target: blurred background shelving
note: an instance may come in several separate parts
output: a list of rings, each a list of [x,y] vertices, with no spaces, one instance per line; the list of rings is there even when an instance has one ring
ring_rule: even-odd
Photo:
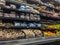
[[[54,0],[35,0],[37,1],[33,0],[1,0],[0,3],[1,1],[0,6],[0,34],[1,32],[0,37],[0,44],[3,45],[9,45],[7,44],[14,45],[31,45],[29,44],[35,45],[40,44],[44,44],[57,41],[58,40],[60,40],[60,3],[59,3]]]

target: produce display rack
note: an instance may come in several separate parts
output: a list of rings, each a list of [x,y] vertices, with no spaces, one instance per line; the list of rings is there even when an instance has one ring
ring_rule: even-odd
[[[1,9],[6,10],[18,12],[24,13],[33,14],[39,14],[37,13],[28,11],[24,11],[16,9],[9,9],[3,6],[2,5]]]
[[[44,31],[45,30],[51,30],[49,31],[56,30],[60,30],[60,29],[54,29],[50,28],[52,29],[48,28],[44,28],[43,26],[43,28],[39,27],[41,28],[37,27],[10,27],[0,26],[1,29],[40,29]]]
[[[48,6],[48,4],[41,2],[40,3],[35,1],[30,1],[33,2],[29,4],[38,4],[44,6],[48,7],[46,8],[54,9],[56,11],[60,11],[60,9],[55,8]]]
[[[0,44],[3,45],[9,45],[7,44],[16,45],[30,45],[30,44],[34,45],[39,44],[43,44],[53,42],[60,39],[59,37],[57,37],[53,38],[55,37],[51,38],[50,36],[50,39],[46,38],[47,39],[41,38],[37,38],[25,39],[16,40],[6,41],[1,41]]]
[[[6,10],[18,12],[23,13],[34,14],[40,15],[42,19],[52,20],[57,21],[59,21],[60,19],[60,18],[56,18],[52,17],[43,16],[43,13],[38,14],[40,13],[38,13],[26,11],[24,11],[13,9],[15,10],[11,9],[8,9],[4,7],[3,7],[0,9]],[[38,22],[37,20],[36,22]],[[19,20],[19,19],[18,18],[18,20]]]
[[[56,18],[52,17],[43,16],[43,14],[40,14],[40,16],[42,19],[51,20],[56,21],[60,21],[60,18]]]
[[[45,43],[50,43],[50,42],[53,42],[56,41],[60,39],[60,37],[51,37],[49,38],[49,37],[44,38],[44,37],[39,37],[39,38],[31,38],[31,39],[17,39],[17,40],[11,40],[11,41],[0,41],[0,43],[1,45],[9,45],[10,44],[10,45],[29,45],[32,44],[33,45],[33,44],[36,45],[36,44],[45,44]],[[8,9],[4,7],[1,8],[2,10],[9,10],[10,11],[20,12],[21,13],[22,12],[22,13],[37,14],[40,15],[40,16],[42,19],[46,19],[46,20],[53,20],[53,23],[55,22],[55,23],[60,23],[59,21],[60,21],[60,19],[59,18],[53,18],[53,17],[44,17],[44,16],[42,16],[43,14],[35,13],[35,12],[28,12],[28,11],[15,10],[17,9],[13,10],[13,9]],[[50,24],[51,22],[45,21],[45,20],[40,20],[41,21],[23,20],[18,18],[10,18],[10,17],[0,17],[0,20],[10,20],[10,21],[25,21],[25,22],[38,22],[38,23],[42,23],[42,24],[47,23]],[[29,29],[29,27],[26,28],[26,27],[25,28],[22,28],[22,27],[9,27],[7,28],[7,27],[2,27],[0,26],[0,28],[6,28],[6,29],[9,29],[12,28],[12,29],[17,29],[18,28],[18,29]],[[60,11],[59,9],[54,8],[47,6],[49,8]],[[7,3],[12,3],[17,5],[18,3],[16,4],[16,2],[7,2]],[[30,29],[41,29],[41,28],[37,28],[36,26],[35,28],[30,28]],[[56,30],[56,29],[48,29],[48,30]],[[20,4],[20,3],[19,3]],[[46,6],[46,5],[45,5]],[[43,29],[42,29],[43,30]]]
[[[0,20],[5,20],[16,21],[20,21],[31,22],[39,22],[41,21],[29,20],[17,18],[5,17],[1,17]]]
[[[19,4],[27,5],[33,7],[33,8],[38,9],[40,7],[36,6],[36,7],[30,4],[29,4],[22,2],[23,3],[15,1],[14,2],[12,1],[6,1],[7,4],[11,3],[9,4],[14,4],[18,6],[19,6]]]
[[[33,4],[37,4],[36,3],[47,7],[51,9],[54,9],[56,11],[60,11],[60,9],[54,8],[49,6],[45,3],[40,3],[37,2]],[[17,5],[22,4],[29,5],[25,3],[21,3],[16,1],[12,2],[14,1],[6,1],[6,3],[14,4]],[[30,4],[29,6],[31,6]],[[34,1],[33,0],[33,2],[34,2]],[[38,6],[37,5],[37,7],[38,7]]]
[[[45,6],[48,8],[53,9],[56,11],[60,11],[60,9],[54,8],[47,5],[44,4],[46,3],[41,3],[43,4],[39,4]]]
[[[43,20],[44,19],[57,21],[60,21],[60,18],[49,17],[43,16],[43,13],[41,14],[42,13],[38,14],[40,13],[35,13],[36,14],[37,14],[41,16]],[[18,5],[22,4],[27,5],[26,3],[19,3],[15,1],[13,2],[12,0],[11,2],[7,1],[7,3],[9,3],[13,4]],[[56,11],[60,11],[60,10],[52,7],[47,6],[48,8]],[[47,13],[51,13],[53,12],[45,11],[41,11]],[[27,14],[27,11],[20,11],[22,12],[26,12]],[[47,5],[41,4],[39,5],[43,5],[45,6]],[[29,11],[28,13],[30,13]],[[38,6],[38,8],[39,8],[39,7]],[[34,14],[34,11],[33,13]]]

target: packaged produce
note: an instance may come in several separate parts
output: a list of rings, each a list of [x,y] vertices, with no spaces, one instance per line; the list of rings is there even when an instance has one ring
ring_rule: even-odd
[[[30,14],[30,20],[34,20],[34,15],[32,14]]]
[[[15,18],[16,16],[15,12],[11,12],[9,15],[11,16],[9,17]]]
[[[29,14],[26,14],[25,19],[29,20],[30,17]]]
[[[3,15],[3,12],[0,12],[0,17],[4,16]]]
[[[5,23],[0,22],[0,26],[5,26]]]
[[[25,9],[25,11],[31,11],[30,6],[26,6]]]
[[[38,28],[39,27],[40,29],[41,25],[42,24],[36,24]]]
[[[60,9],[60,6],[56,6],[57,9]]]
[[[38,19],[37,15],[34,15],[34,20],[38,20]]]
[[[8,28],[13,27],[15,26],[11,23],[5,23],[5,27]]]
[[[60,30],[55,30],[56,32],[56,36],[60,36]]]
[[[4,6],[6,1],[4,0],[0,0],[0,6],[4,5],[2,6]]]
[[[52,37],[56,36],[56,34],[50,31],[44,31],[43,34],[44,32],[44,36],[48,36]]]
[[[6,5],[5,7],[4,5],[5,8],[10,9],[11,7]]]
[[[52,13],[51,16],[55,18],[58,18],[58,16],[59,18],[58,13]]]
[[[24,22],[20,24],[22,28],[23,27],[27,27],[27,23]]]
[[[38,11],[42,11],[46,9],[48,7],[44,6],[40,6],[40,9],[39,7]]]
[[[16,9],[16,6],[12,4],[10,5],[11,9]]]
[[[51,25],[47,25],[46,24],[47,28],[53,29],[54,27]]]
[[[11,29],[3,29],[5,30],[0,29],[0,34],[1,32],[0,36],[0,40],[6,40],[17,39],[17,38],[20,39],[25,37],[25,35],[22,31],[18,30],[18,31]]]
[[[42,37],[43,35],[41,30],[36,29],[32,31],[34,32],[36,37]]]
[[[7,13],[4,13],[4,17],[9,17],[11,16]]]
[[[20,15],[16,14],[16,18],[20,18]]]
[[[12,1],[23,2],[23,0],[12,0]]]
[[[20,27],[20,23],[18,22],[14,22],[14,26],[16,27]]]
[[[25,14],[23,12],[20,16],[20,19],[25,19]]]
[[[37,15],[37,20],[40,21],[40,17],[41,16]]]
[[[29,23],[29,25],[28,23],[29,27],[34,28],[37,26],[33,23]]]
[[[60,25],[58,24],[54,24],[50,26],[53,26],[54,29],[60,29]]]
[[[35,36],[34,32],[30,29],[23,29],[25,30],[21,30],[25,33],[26,37],[27,38],[31,38],[35,37]]]
[[[23,5],[21,5],[18,10],[23,10],[24,11],[26,7]]]

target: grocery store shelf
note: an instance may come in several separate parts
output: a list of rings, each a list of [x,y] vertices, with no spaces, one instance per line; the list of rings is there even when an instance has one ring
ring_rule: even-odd
[[[41,2],[40,3],[35,1],[30,1],[34,4],[38,4],[48,7],[46,8],[54,9],[56,11],[60,11],[60,9],[54,8],[49,6],[48,4]]]
[[[0,17],[0,20],[4,20],[11,21],[17,21],[28,22],[36,22],[44,24],[49,24],[56,23],[60,23],[60,21],[51,21],[47,20],[49,21],[42,19],[40,21],[36,20],[30,20],[17,18],[7,17]]]
[[[31,20],[23,19],[11,17],[0,17],[0,20],[4,20],[11,21],[17,21],[28,22],[39,22],[41,21],[35,20]]]
[[[23,27],[19,26],[21,27],[15,26],[14,27],[8,26],[10,27],[4,26],[0,26],[1,29],[35,29],[46,30],[50,30],[51,31],[56,30],[60,30],[60,29],[55,29],[43,27]]]
[[[47,8],[54,9],[56,11],[60,11],[60,9],[55,8],[48,6],[49,5],[45,3],[41,3],[39,4],[47,7]]]
[[[24,3],[24,2],[12,1],[6,1],[7,3],[19,5],[23,3]],[[35,3],[37,4],[39,2],[34,1],[36,2],[32,2]]]
[[[56,11],[60,11],[60,9],[55,8],[51,7],[47,4],[42,2],[41,3],[34,1],[36,2],[32,1],[30,2],[34,4],[39,4],[47,7],[51,9],[54,9]],[[16,1],[10,1],[12,2],[7,1],[7,3],[10,3],[18,5],[22,4],[24,3],[20,3]],[[26,3],[25,5],[27,5]]]
[[[23,3],[15,1],[9,1],[11,2],[7,1],[5,2],[9,4],[10,2],[10,4],[14,4],[18,6],[21,4],[29,6],[35,8],[33,9],[38,9],[39,7],[35,5],[34,6],[30,4],[22,2]]]
[[[40,12],[52,14],[54,12],[43,10]]]
[[[60,21],[60,18],[56,18],[52,17],[43,16],[43,14],[39,14],[34,12],[26,11],[19,10],[15,9],[9,9],[5,7],[2,7],[3,10],[7,12],[9,10],[10,11],[14,11],[18,13],[18,12],[21,13],[25,13],[32,14],[36,14],[41,16],[41,18],[49,20]],[[45,12],[49,13],[53,13],[51,12],[45,11]]]
[[[0,44],[7,45],[9,44],[14,45],[21,45],[34,44],[43,44],[53,42],[59,40],[60,40],[60,37],[57,37],[53,38],[45,38],[47,39],[43,38],[37,38],[25,39],[21,39],[8,41],[0,41]]]
[[[27,27],[12,27],[0,26],[0,28],[5,29],[41,29],[37,27],[33,28],[35,27],[29,27],[31,28]]]
[[[60,21],[51,21],[43,19],[39,20],[30,20],[17,18],[11,17],[0,17],[0,20],[4,20],[11,21],[17,21],[28,22],[35,22],[45,24],[49,24],[56,23],[60,23]]]
[[[7,12],[8,11],[13,11],[19,13],[17,12],[22,13],[34,14],[40,14],[35,12],[29,11],[27,11],[15,9],[9,9],[3,6],[2,5],[1,9]]]
[[[48,4],[41,2],[39,2],[41,3],[32,1],[30,1],[35,3],[33,4],[39,4],[47,7],[51,9],[54,9],[56,11],[60,11],[60,9],[54,8],[49,6]]]
[[[60,18],[51,17],[45,16],[44,17],[43,13],[40,13],[41,20],[42,19],[51,20],[56,21],[60,21]]]
[[[56,30],[60,30],[60,29],[56,29],[48,28],[45,30],[50,30],[51,31]]]

